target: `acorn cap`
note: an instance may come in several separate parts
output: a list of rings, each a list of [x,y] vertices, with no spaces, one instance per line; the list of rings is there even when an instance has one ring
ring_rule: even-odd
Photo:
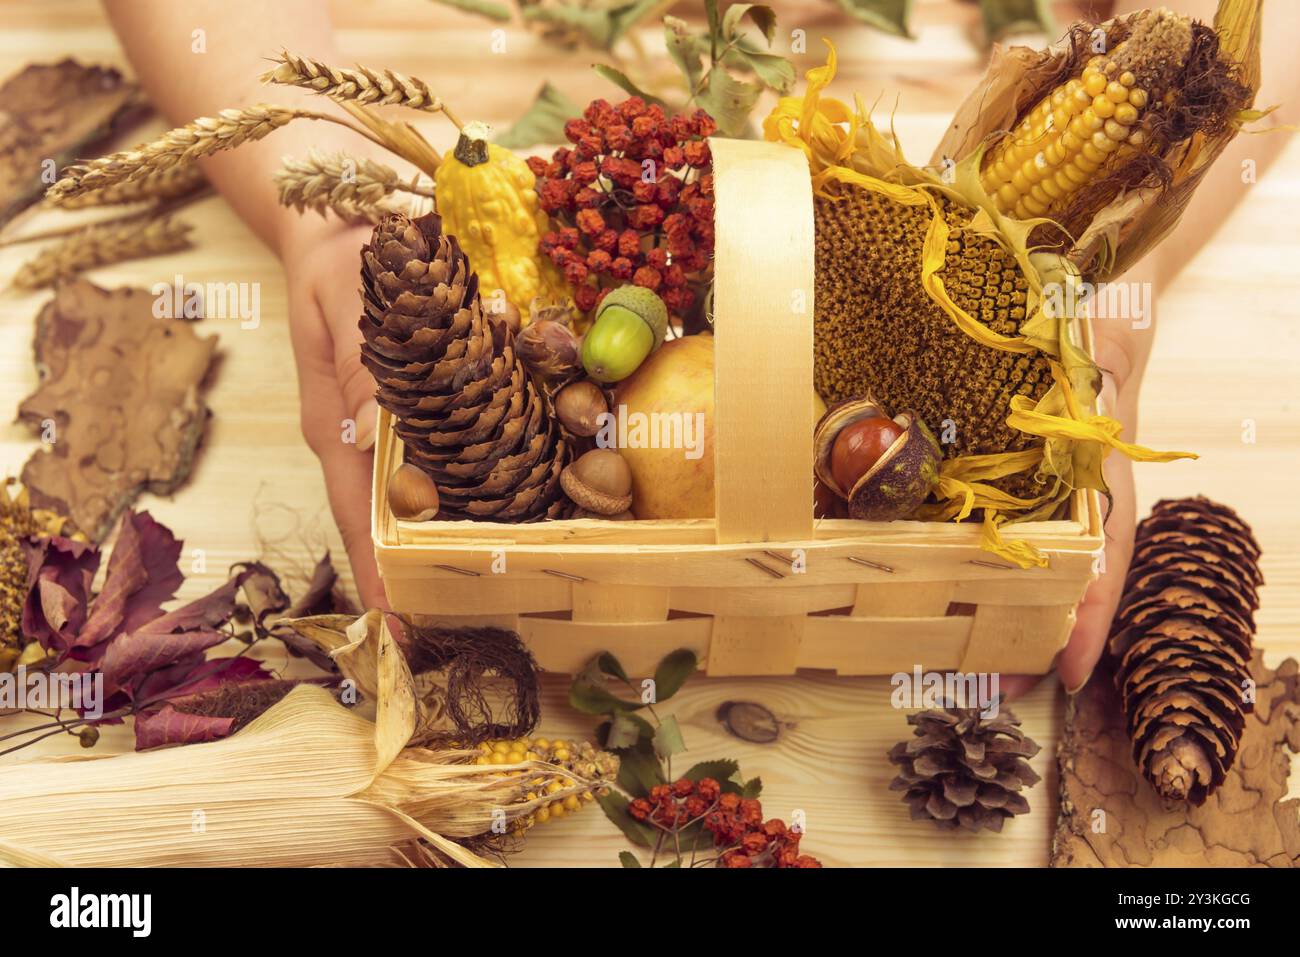
[[[602,300],[596,314],[596,320],[606,308],[615,305],[626,308],[643,319],[650,328],[654,337],[654,345],[652,351],[660,346],[666,337],[668,317],[667,309],[662,299],[652,290],[637,285],[624,285],[609,292]]]
[[[923,503],[938,481],[942,453],[937,441],[920,417],[911,412],[904,412],[892,418],[904,431],[846,494],[841,491],[831,472],[831,455],[835,439],[844,428],[862,419],[886,414],[878,404],[868,398],[845,401],[830,409],[818,424],[815,435],[815,474],[832,492],[847,502],[849,516],[855,519],[873,521],[890,521],[908,517]]]

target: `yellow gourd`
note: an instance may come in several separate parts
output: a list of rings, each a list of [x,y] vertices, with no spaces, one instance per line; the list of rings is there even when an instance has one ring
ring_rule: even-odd
[[[516,308],[527,324],[530,303],[538,296],[551,300],[572,303],[572,294],[560,271],[539,253],[538,244],[548,220],[540,208],[534,186],[536,178],[525,162],[511,151],[486,141],[487,128],[481,123],[467,123],[453,152],[443,157],[435,176],[438,210],[443,220],[443,231],[456,237],[479,278],[479,289],[488,310],[501,296]]]

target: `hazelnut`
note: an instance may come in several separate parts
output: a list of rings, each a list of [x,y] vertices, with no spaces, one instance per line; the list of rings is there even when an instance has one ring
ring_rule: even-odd
[[[435,517],[440,507],[438,490],[432,478],[422,470],[410,463],[404,463],[398,467],[390,478],[387,495],[389,508],[397,519],[411,521],[426,521]]]
[[[588,452],[565,468],[561,475],[561,484],[565,493],[581,509],[604,516],[616,515],[629,509],[632,501],[631,487],[632,481],[631,471],[626,462],[616,450],[598,448]]]
[[[582,367],[579,355],[579,343],[572,330],[562,321],[544,319],[532,323],[523,330],[516,339],[516,349],[530,373],[547,382],[563,381],[581,373]]]
[[[603,390],[595,383],[588,380],[571,383],[559,391],[555,398],[555,411],[562,424],[574,435],[585,437],[595,436],[600,428],[602,415],[608,413],[608,404]]]

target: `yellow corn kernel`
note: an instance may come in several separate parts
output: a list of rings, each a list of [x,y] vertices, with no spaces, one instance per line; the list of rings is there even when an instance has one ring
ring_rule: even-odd
[[[1112,81],[1107,86],[1105,92],[1105,96],[1114,103],[1122,103],[1127,101],[1129,94],[1128,88],[1118,81]]]

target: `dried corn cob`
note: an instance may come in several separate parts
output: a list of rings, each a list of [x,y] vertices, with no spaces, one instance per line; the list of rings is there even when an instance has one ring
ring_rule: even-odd
[[[502,766],[501,776],[521,778],[519,803],[528,805],[523,814],[510,820],[510,833],[520,834],[532,827],[580,810],[603,789],[591,787],[592,782],[611,781],[618,773],[618,761],[615,756],[597,749],[588,742],[573,743],[539,737],[495,740],[480,744],[471,763],[481,766]],[[537,775],[537,769],[547,764],[568,772],[574,777],[553,777],[547,780]]]
[[[1095,181],[1103,167],[1112,168],[1132,153],[1119,151],[1126,144],[1134,150],[1152,149],[1156,143],[1148,111],[1170,106],[1181,91],[1176,84],[1192,47],[1192,21],[1184,16],[1160,9],[1139,18],[1128,37],[1109,53],[1091,56],[1079,75],[1061,84],[1027,113],[1010,136],[1002,140],[986,157],[981,180],[1001,211],[1025,218],[1062,213],[1078,190]]]

